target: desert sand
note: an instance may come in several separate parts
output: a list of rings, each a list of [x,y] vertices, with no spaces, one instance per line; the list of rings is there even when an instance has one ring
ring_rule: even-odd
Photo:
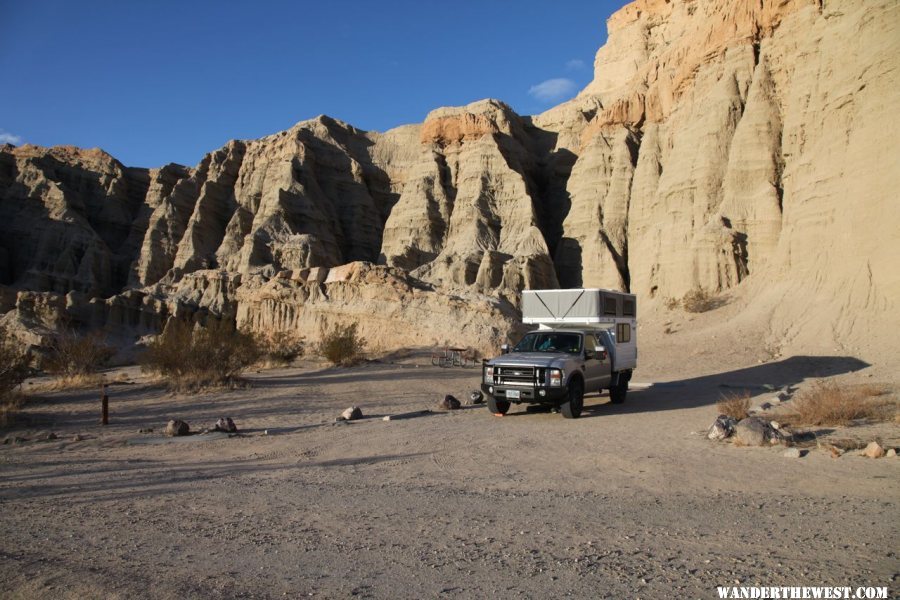
[[[172,394],[131,367],[109,375],[132,382],[110,386],[111,424],[98,426],[99,403],[96,390],[46,393],[25,408],[26,424],[9,431],[11,436],[33,437],[38,430],[56,432],[58,439],[2,445],[0,586],[10,598],[203,598],[348,597],[394,598],[455,597],[715,597],[716,585],[880,585],[896,590],[900,459],[867,459],[851,452],[836,460],[814,448],[798,460],[783,457],[783,448],[740,448],[707,440],[704,434],[716,415],[715,402],[726,384],[752,388],[756,405],[770,397],[763,384],[803,386],[824,375],[839,381],[872,381],[873,368],[852,357],[784,357],[761,361],[720,351],[701,359],[675,361],[663,340],[646,340],[628,402],[613,407],[605,394],[587,396],[585,415],[578,421],[516,407],[504,418],[492,417],[482,405],[446,412],[434,409],[445,393],[463,399],[478,385],[479,369],[433,368],[424,354],[398,355],[352,368],[334,368],[307,361],[290,368],[248,373],[250,387],[190,396]],[[198,430],[227,415],[235,419],[242,435],[207,434],[167,439],[161,432],[169,418],[181,418]],[[895,424],[847,429],[861,440],[877,436],[887,445],[900,445]],[[336,424],[334,417],[351,404],[363,409],[363,420]],[[382,416],[426,410],[430,412],[388,422]]]

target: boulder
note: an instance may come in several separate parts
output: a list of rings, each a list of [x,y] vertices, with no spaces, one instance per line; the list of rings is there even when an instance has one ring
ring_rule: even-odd
[[[340,421],[344,421],[357,420],[363,418],[363,413],[359,407],[354,406],[346,409],[341,414],[336,420]]]
[[[801,458],[803,455],[802,451],[798,448],[788,448],[783,452],[783,456],[787,458]]]
[[[460,409],[461,405],[460,401],[453,396],[448,394],[443,399],[440,403],[439,407],[446,410],[453,410]]]
[[[233,420],[229,417],[224,417],[217,420],[213,428],[214,431],[233,433],[237,432],[237,428]]]
[[[757,417],[748,417],[738,422],[734,429],[734,440],[741,445],[750,446],[761,446],[776,443],[781,440],[781,437],[775,429],[764,419]]]
[[[883,447],[876,441],[871,441],[866,447],[860,455],[870,458],[880,458],[884,457],[886,453]]]
[[[167,424],[165,431],[166,436],[184,436],[190,434],[190,427],[185,421],[179,420],[170,420]]]
[[[709,440],[720,441],[729,437],[733,434],[737,423],[734,418],[726,415],[719,415],[708,431],[707,436]]]

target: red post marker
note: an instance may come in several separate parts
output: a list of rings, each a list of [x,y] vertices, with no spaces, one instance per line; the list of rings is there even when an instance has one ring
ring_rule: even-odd
[[[108,405],[107,384],[103,383],[101,391],[101,425],[108,425]]]

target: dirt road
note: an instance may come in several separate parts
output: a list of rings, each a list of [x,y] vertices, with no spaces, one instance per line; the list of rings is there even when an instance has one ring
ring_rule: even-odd
[[[186,398],[143,383],[112,387],[110,427],[96,426],[98,404],[95,391],[57,393],[27,407],[33,428],[12,433],[30,437],[37,428],[57,432],[58,440],[0,446],[0,587],[12,598],[188,598],[365,597],[382,598],[715,597],[719,585],[880,585],[898,591],[899,459],[872,460],[848,455],[836,460],[815,451],[800,459],[786,459],[778,448],[752,449],[715,444],[696,434],[710,425],[722,381],[797,383],[814,370],[839,373],[852,367],[833,359],[788,359],[779,363],[633,389],[625,405],[612,406],[605,396],[588,396],[584,418],[569,421],[556,414],[528,414],[517,408],[501,419],[478,407],[384,422],[380,416],[434,407],[446,392],[463,399],[478,384],[478,371],[384,364],[337,370],[309,367],[256,374],[252,388]],[[168,418],[182,418],[198,429],[225,415],[233,417],[246,436],[205,435],[166,440],[159,433]],[[336,425],[332,419],[349,405],[361,406],[367,419]],[[153,435],[136,433],[142,427],[155,427]]]

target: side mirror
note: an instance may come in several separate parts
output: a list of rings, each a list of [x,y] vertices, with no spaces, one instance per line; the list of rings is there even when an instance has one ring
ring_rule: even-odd
[[[501,353],[504,354],[508,353],[509,351],[509,345],[507,344],[502,344],[501,347]]]

